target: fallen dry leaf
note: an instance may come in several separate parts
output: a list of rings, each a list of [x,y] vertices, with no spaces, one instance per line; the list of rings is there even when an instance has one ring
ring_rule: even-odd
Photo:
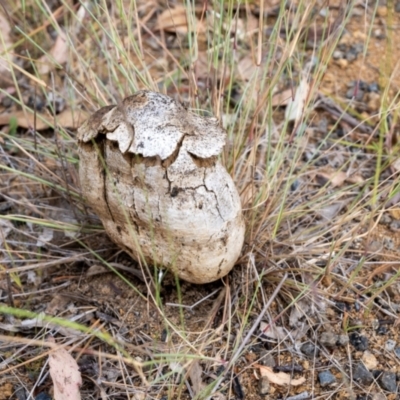
[[[66,308],[68,303],[71,301],[69,297],[60,294],[56,294],[52,297],[51,302],[47,304],[46,309],[46,314],[56,316],[58,312],[65,309]]]
[[[396,172],[399,172],[400,170],[400,158],[396,159],[392,164],[392,166]]]
[[[80,400],[81,398],[79,389],[82,384],[82,378],[77,364],[74,358],[63,348],[58,348],[50,353],[49,359],[50,373],[54,387],[54,396],[55,400]]]
[[[213,79],[212,75],[210,71],[211,70],[211,66],[209,61],[207,52],[203,51],[202,51],[198,53],[197,59],[194,64],[194,68],[196,79],[199,80],[206,79],[211,80]]]
[[[13,229],[14,227],[11,221],[5,220],[0,219],[0,246],[4,242],[8,235]]]
[[[334,202],[324,207],[314,209],[314,211],[326,220],[330,221],[339,214],[340,211],[345,207],[347,203],[345,201],[342,201],[338,202]]]
[[[256,65],[254,61],[250,56],[246,56],[240,60],[237,66],[238,71],[240,78],[244,81],[249,81],[256,74],[256,70],[260,68]]]
[[[68,58],[68,41],[65,33],[61,31],[57,37],[54,44],[49,53],[42,56],[38,61],[38,69],[39,73],[43,75],[49,73],[57,64],[61,65],[67,62]]]
[[[258,364],[255,364],[255,367],[259,368],[261,376],[267,377],[270,383],[276,384],[281,386],[288,385],[294,386],[298,386],[304,383],[306,379],[303,377],[297,379],[293,379],[290,374],[282,372],[275,373],[270,367]]]
[[[389,213],[392,217],[393,218],[397,220],[400,220],[400,208],[391,208],[393,209],[389,209]]]
[[[41,247],[45,247],[47,243],[51,242],[51,241],[53,238],[54,234],[54,230],[50,228],[46,227],[44,227],[42,232],[39,236],[37,241],[36,246]]]
[[[104,266],[103,266],[99,264],[94,264],[87,270],[86,274],[88,277],[105,273],[110,272],[110,270]]]
[[[303,73],[303,75],[301,79],[298,87],[295,94],[294,99],[289,99],[285,112],[285,119],[288,121],[294,121],[297,126],[302,117],[306,101],[309,95],[310,87],[306,74]]]
[[[298,301],[292,306],[291,311],[289,318],[289,325],[292,327],[296,327],[304,316],[311,316],[316,311],[311,307],[311,303],[310,299],[306,298],[303,298]]]
[[[70,129],[74,129],[78,127],[88,118],[88,114],[81,110],[75,110],[67,109],[54,117],[39,113],[36,114],[36,126],[34,114],[29,112],[19,111],[11,113],[5,113],[0,115],[0,126],[8,125],[12,119],[16,120],[19,127],[27,129],[35,127],[38,130],[42,130],[50,128],[54,125],[54,121],[59,127]]]
[[[10,47],[13,44],[10,37],[11,29],[10,25],[7,18],[0,12],[0,33],[1,37],[0,46],[0,54],[5,53],[6,49]],[[7,56],[3,55],[0,59],[0,83],[2,86],[7,83],[8,80],[11,80],[11,74],[8,61],[7,60]]]
[[[284,90],[273,95],[272,98],[272,106],[275,107],[280,107],[287,106],[292,99],[293,97],[293,91],[290,87],[289,89]]]
[[[364,179],[359,175],[354,175],[348,176],[346,172],[328,169],[318,170],[317,177],[323,185],[324,180],[329,182],[333,187],[338,187],[342,186],[344,182],[353,183],[351,184],[363,183]]]
[[[262,321],[260,324],[260,330],[262,334],[272,339],[283,341],[289,337],[293,340],[299,340],[307,334],[308,328],[305,324],[298,328],[289,330],[279,326],[270,326],[266,323]]]
[[[250,13],[246,15],[246,19],[240,18],[237,21],[233,26],[231,30],[232,32],[235,31],[237,38],[241,40],[245,40],[253,34],[258,32],[259,24],[259,22],[257,18]]]
[[[195,19],[195,26],[193,27],[188,23],[187,8],[183,6],[178,6],[174,8],[168,8],[161,13],[158,17],[158,29],[163,31],[170,32],[180,34],[186,34],[194,28],[198,32],[204,32],[204,26],[201,21],[194,17]]]
[[[318,177],[323,178],[323,180],[329,181],[333,188],[334,187],[339,187],[343,185],[347,178],[347,174],[345,172],[341,171],[332,171],[328,172],[318,172]]]
[[[201,366],[200,365],[198,360],[194,360],[189,367],[188,371],[192,385],[192,386],[194,397],[201,393],[201,392],[205,387],[206,386],[202,379],[202,375],[203,371]]]

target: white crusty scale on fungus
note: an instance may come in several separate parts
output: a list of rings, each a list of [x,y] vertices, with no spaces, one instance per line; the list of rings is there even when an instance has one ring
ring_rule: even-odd
[[[226,133],[218,124],[217,118],[199,117],[168,96],[148,91],[141,91],[124,99],[121,105],[103,107],[92,115],[78,130],[80,161],[79,174],[83,193],[89,204],[98,215],[111,239],[138,261],[142,256],[146,261],[170,269],[184,280],[198,284],[210,282],[222,277],[230,271],[239,257],[243,244],[245,231],[240,200],[237,190],[230,176],[217,159],[225,144]]]

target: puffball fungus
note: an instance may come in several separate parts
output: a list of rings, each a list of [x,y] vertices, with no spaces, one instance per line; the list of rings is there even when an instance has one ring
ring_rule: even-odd
[[[243,245],[245,229],[239,195],[231,177],[217,159],[225,144],[226,133],[218,124],[218,119],[196,115],[168,96],[150,91],[140,91],[123,100],[122,104],[103,107],[93,114],[78,130],[80,161],[79,174],[83,193],[89,204],[100,218],[106,231],[112,240],[138,261],[142,256],[146,261],[171,270],[184,280],[198,284],[210,282],[222,277],[230,271],[239,257]]]

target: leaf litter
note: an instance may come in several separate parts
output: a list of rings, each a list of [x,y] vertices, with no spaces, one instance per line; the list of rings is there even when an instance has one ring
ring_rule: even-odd
[[[235,147],[241,128],[248,136],[242,144],[243,152],[230,160],[229,150],[224,156],[237,180],[251,183],[242,186],[247,212],[259,211],[247,230],[251,250],[245,248],[243,260],[251,253],[255,266],[237,267],[224,283],[224,296],[220,299],[209,294],[221,289],[216,283],[197,288],[182,283],[178,296],[174,278],[163,275],[160,296],[164,309],[160,311],[151,300],[158,281],[109,242],[96,218],[78,199],[79,189],[73,167],[65,168],[64,185],[53,188],[14,174],[38,172],[41,179],[50,179],[47,170],[33,166],[5,134],[1,136],[3,149],[1,163],[15,172],[5,171],[1,178],[1,204],[9,215],[29,216],[46,223],[58,217],[47,209],[55,197],[71,200],[87,230],[56,247],[51,241],[41,243],[40,256],[45,264],[56,260],[58,264],[44,269],[40,280],[28,280],[25,268],[38,264],[36,243],[43,231],[30,221],[15,221],[5,227],[7,248],[3,251],[2,267],[18,274],[23,283],[23,289],[11,278],[8,285],[2,272],[1,290],[3,302],[12,294],[22,309],[30,307],[39,313],[58,291],[75,293],[69,302],[55,301],[50,309],[67,319],[80,316],[82,324],[100,323],[150,364],[142,372],[155,381],[152,393],[190,396],[182,384],[167,377],[171,366],[184,364],[179,356],[182,342],[200,359],[192,374],[187,369],[191,391],[198,393],[219,377],[219,369],[228,363],[232,348],[240,345],[248,324],[258,318],[265,297],[269,297],[283,270],[290,272],[284,287],[262,319],[276,328],[264,331],[266,322],[260,324],[243,352],[253,364],[243,357],[238,358],[231,376],[238,377],[247,399],[257,398],[258,359],[264,359],[264,350],[272,354],[272,360],[282,368],[298,362],[304,369],[305,382],[295,386],[304,377],[274,371],[273,367],[263,366],[271,378],[270,397],[295,396],[306,391],[312,396],[347,398],[350,390],[355,395],[381,392],[379,380],[368,389],[359,385],[349,386],[354,364],[363,357],[349,345],[347,353],[338,347],[312,358],[319,350],[320,333],[329,325],[338,335],[356,330],[367,337],[381,368],[399,369],[396,355],[382,351],[389,336],[400,342],[394,322],[398,316],[400,299],[398,283],[398,205],[396,145],[384,127],[376,128],[377,108],[372,113],[368,107],[383,57],[384,42],[375,31],[387,26],[388,21],[379,13],[364,60],[359,55],[352,61],[351,46],[360,40],[364,20],[372,15],[373,8],[361,2],[355,3],[346,30],[338,41],[336,58],[331,61],[314,97],[314,81],[305,79],[295,57],[291,78],[285,73],[267,94],[254,91],[247,97],[240,83],[232,89],[228,81],[251,83],[257,75],[257,58],[267,62],[269,51],[259,54],[250,49],[259,32],[245,31],[263,13],[271,24],[279,11],[279,2],[264,1],[263,5],[252,3],[235,9],[239,33],[235,35],[235,25],[212,9],[196,9],[192,25],[179,7],[174,18],[167,20],[174,8],[165,6],[162,12],[151,2],[138,2],[138,12],[143,18],[149,31],[141,30],[142,59],[149,63],[148,71],[136,62],[133,77],[119,76],[122,82],[144,76],[149,70],[161,89],[188,102],[193,94],[204,109],[213,109],[230,126],[228,149]],[[63,67],[76,71],[80,82],[86,84],[88,91],[79,86],[80,109],[90,112],[104,104],[113,104],[117,85],[110,85],[108,72],[105,67],[108,55],[117,58],[121,56],[106,38],[96,43],[81,30],[79,40],[71,35],[80,48],[91,47],[85,55],[85,60],[95,60],[97,49],[106,62],[93,65],[89,75],[72,56]],[[62,161],[54,164],[41,160],[43,149],[56,147],[47,130],[57,119],[45,110],[37,108],[36,125],[33,111],[27,116],[16,106],[5,105],[0,114],[4,126],[13,125],[10,115],[14,114],[18,129],[13,134],[18,143],[25,141],[39,160],[62,176]],[[96,358],[89,351],[106,348],[105,344],[94,339],[81,356],[88,374],[97,379],[109,396],[122,389],[127,398],[140,388],[146,391],[138,375],[125,364],[106,355]],[[218,25],[235,48],[237,60],[244,60],[241,69],[222,64],[224,53],[221,48],[203,49],[191,59],[188,55],[188,33],[193,34],[197,25],[200,36],[196,44],[203,46],[208,32],[219,38]],[[3,318],[3,329],[33,337],[37,328],[58,329],[59,335],[69,336],[73,332],[29,318],[23,327],[18,319]],[[62,121],[55,124],[67,130],[58,135],[67,159],[76,163],[74,152],[60,138],[65,134],[67,143],[73,143],[74,128],[79,125],[70,112],[65,125]],[[95,256],[78,245],[78,240],[108,260],[124,267],[128,282],[120,282]],[[323,388],[316,377],[321,365],[329,367],[343,385],[339,388]],[[340,15],[339,1],[331,9],[320,2],[313,15],[321,22],[323,12]],[[371,86],[359,102],[361,84],[352,87],[352,99],[345,98],[351,80],[367,82]],[[279,30],[279,40],[273,64],[277,66],[284,55],[285,35]],[[381,133],[385,141],[380,174],[374,175],[379,165],[375,146]],[[86,3],[87,12],[80,11],[87,29],[99,32],[89,16],[96,10]],[[265,109],[272,113],[271,122],[258,137],[259,123],[266,118]],[[226,378],[215,396],[232,397]],[[231,109],[220,101],[226,88],[232,90]],[[97,313],[89,312],[88,322],[82,312],[93,299]],[[257,300],[248,315],[241,307],[249,298]],[[276,164],[282,166],[266,180],[260,179],[265,170],[273,170]],[[145,282],[126,272],[131,269],[144,272]],[[270,25],[264,28],[262,39],[267,45],[271,34]],[[53,67],[49,70],[64,83],[63,70]],[[374,201],[369,201],[374,179],[379,180]],[[181,309],[169,304],[201,304],[195,308]],[[301,124],[305,105],[311,116],[305,125]],[[32,354],[19,348],[22,361],[30,360]],[[270,78],[274,79],[274,68],[261,63]],[[121,28],[121,37],[127,46],[133,41]],[[247,157],[253,161],[251,171],[240,162]],[[85,380],[90,393],[97,393],[95,383]],[[294,7],[284,10],[292,25]],[[49,53],[54,50],[55,41],[51,38],[46,45]],[[321,42],[323,30],[311,30],[307,40],[316,32]],[[19,80],[28,87],[29,71]],[[398,76],[394,74],[389,89],[398,85]],[[304,353],[308,342],[315,346],[309,354]],[[337,26],[334,15],[329,15],[330,26]],[[14,389],[18,384],[12,375],[8,375]],[[192,77],[190,68],[197,63],[198,69]],[[301,293],[307,295],[303,300],[292,301]],[[29,87],[24,94],[25,100],[33,93]],[[95,73],[102,78],[92,86]],[[262,198],[262,190],[269,190],[268,198]],[[126,67],[126,59],[121,57],[119,65]],[[250,23],[245,22],[247,12],[252,16]],[[273,154],[266,164],[264,154]],[[71,261],[71,253],[77,255],[77,261]],[[163,334],[164,327],[168,331],[167,340]],[[174,361],[164,358],[178,355]],[[107,24],[103,14],[99,21]],[[32,387],[28,378],[24,385]]]
[[[54,400],[81,400],[80,387],[82,384],[82,379],[77,362],[75,360],[64,348],[58,347],[51,351],[49,358],[49,370],[54,386]]]

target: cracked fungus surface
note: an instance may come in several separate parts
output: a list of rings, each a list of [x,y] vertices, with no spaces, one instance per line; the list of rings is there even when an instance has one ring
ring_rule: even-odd
[[[148,91],[142,91],[124,99],[121,106],[106,106],[97,111],[78,131],[80,154],[80,177],[82,190],[88,202],[100,218],[110,238],[137,260],[142,256],[149,262],[154,262],[176,272],[181,278],[194,283],[206,283],[222,277],[230,271],[240,254],[244,238],[244,225],[239,195],[230,176],[217,159],[225,144],[226,134],[215,118],[207,118],[196,115],[168,96]]]

